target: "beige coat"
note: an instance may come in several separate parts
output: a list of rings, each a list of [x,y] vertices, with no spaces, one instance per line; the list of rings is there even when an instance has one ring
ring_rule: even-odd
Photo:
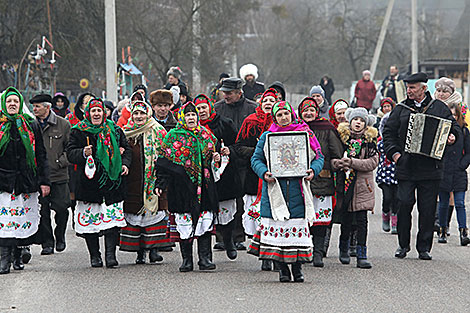
[[[367,147],[362,147],[360,158],[351,158],[349,168],[355,170],[357,174],[356,182],[354,188],[353,198],[349,207],[349,211],[354,211],[373,210],[375,205],[375,184],[373,171],[378,165],[379,157],[376,150],[372,151],[370,146],[375,144],[377,140],[377,130],[372,127],[367,127],[362,136],[370,143]],[[344,144],[348,141],[351,135],[348,123],[341,123],[337,129]],[[335,169],[339,169],[339,159],[332,159],[332,165]],[[366,155],[370,155],[367,158]]]

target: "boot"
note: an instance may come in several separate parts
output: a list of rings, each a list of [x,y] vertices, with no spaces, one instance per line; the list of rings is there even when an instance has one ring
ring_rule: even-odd
[[[233,260],[237,258],[237,250],[234,244],[233,238],[232,233],[233,235],[234,221],[231,221],[230,223],[221,227],[221,232],[223,239],[223,241],[226,252],[227,257],[231,260]]]
[[[304,276],[301,270],[302,270],[302,266],[301,263],[295,262],[297,263],[293,263],[291,267],[292,267],[292,273],[294,281],[295,282],[304,282]]]
[[[212,263],[210,259],[211,251],[211,235],[207,233],[202,236],[198,237],[198,255],[199,259],[198,263],[199,267],[199,270],[214,270],[216,269],[216,265]]]
[[[280,263],[276,261],[272,261],[273,263],[273,271],[278,271],[276,272],[280,271]]]
[[[331,231],[332,231],[331,227],[327,227],[326,229],[326,233],[324,239],[324,247],[322,253],[323,253],[323,257],[327,257],[327,254],[330,242],[331,235]]]
[[[339,259],[342,264],[348,264],[350,263],[349,246],[350,241],[348,240],[340,240],[339,249]]]
[[[23,264],[28,264],[32,257],[32,255],[30,251],[30,247],[28,246],[21,248],[21,253]]]
[[[116,248],[118,237],[116,231],[112,231],[110,232],[105,234],[105,255],[106,267],[109,268],[113,268],[119,266],[118,262],[116,258]]]
[[[186,272],[193,271],[193,247],[192,249],[193,242],[190,240],[181,240],[180,245],[181,254],[183,259],[182,265],[180,266],[179,271],[182,272]]]
[[[163,257],[158,253],[158,249],[156,248],[151,248],[150,251],[149,255],[150,263],[162,262],[163,261]]]
[[[101,256],[99,244],[99,238],[97,234],[85,234],[84,236],[90,256],[91,264],[91,266],[95,268],[99,267],[103,267],[103,262],[101,258]]]
[[[459,228],[460,236],[460,242],[461,246],[467,246],[470,242],[470,238],[468,236],[468,232],[467,228]]]
[[[367,247],[365,246],[357,245],[357,266],[358,268],[369,269],[373,266],[372,265],[367,259]]]
[[[351,230],[350,237],[349,254],[351,257],[355,257],[357,256],[356,252],[357,240],[357,230],[353,230],[352,232]]]
[[[389,232],[390,230],[390,212],[386,213],[382,213],[382,228],[384,232]]]
[[[10,273],[11,261],[13,247],[9,246],[1,246],[0,249],[0,274],[6,274]]]
[[[140,249],[137,253],[137,257],[135,261],[136,264],[145,264],[146,253],[144,249]]]
[[[391,234],[398,234],[397,227],[397,215],[393,213],[391,215]]]
[[[21,255],[22,249],[18,247],[14,247],[13,250],[13,268],[16,270],[23,270],[24,268],[24,266]]]
[[[447,238],[446,240],[447,234],[446,227],[441,227],[439,232],[439,236],[438,243],[447,243]]]
[[[313,261],[313,266],[316,267],[324,267],[323,256],[323,252],[324,244],[325,240],[324,237],[316,236],[314,238],[314,242]]]
[[[270,260],[262,260],[261,270],[264,271],[271,271],[273,266],[273,262]]]
[[[288,267],[288,265],[287,263],[279,262],[279,268],[280,266],[279,274],[279,278],[280,282],[290,282],[291,280],[291,273]]]

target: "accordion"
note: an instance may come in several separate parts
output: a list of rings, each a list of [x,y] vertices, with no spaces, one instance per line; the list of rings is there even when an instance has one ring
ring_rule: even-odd
[[[421,113],[411,113],[410,115],[405,144],[405,152],[413,154],[417,154],[427,156],[441,161],[447,143],[447,139],[453,123],[449,120]]]

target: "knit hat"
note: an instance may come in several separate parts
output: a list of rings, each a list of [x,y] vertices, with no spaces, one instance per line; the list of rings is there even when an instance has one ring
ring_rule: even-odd
[[[230,76],[230,75],[224,72],[219,75],[219,80],[223,78],[229,78]]]
[[[161,89],[153,91],[150,95],[150,102],[153,106],[159,103],[163,103],[168,104],[171,106],[173,103],[173,93],[168,90]]]
[[[333,107],[334,113],[336,113],[340,110],[349,108],[349,105],[347,101],[343,99],[338,99],[338,100],[334,102]]]
[[[394,108],[396,104],[395,103],[392,98],[388,97],[383,99],[382,99],[380,103],[381,108],[383,108],[383,106],[387,103],[389,103],[390,104],[392,108]]]
[[[137,90],[141,89],[145,91],[145,94],[147,94],[147,87],[145,85],[141,84],[137,84],[134,88],[133,92],[137,92]]]
[[[137,101],[132,104],[131,113],[132,114],[137,111],[141,111],[147,114],[147,115],[151,115],[152,111],[152,110],[148,104],[146,102],[142,101]]]
[[[349,123],[355,118],[360,118],[365,121],[366,125],[366,126],[370,126],[374,125],[376,121],[376,117],[373,115],[369,115],[367,110],[366,109],[362,107],[357,107],[359,108],[348,108],[345,113],[345,117],[346,119]]]
[[[252,64],[244,64],[240,69],[240,77],[244,80],[247,75],[253,75],[255,80],[258,78],[258,69],[256,65]]]
[[[451,93],[451,94],[455,92],[456,88],[456,86],[453,80],[449,78],[445,77],[442,77],[436,81],[435,86],[436,89],[442,89]]]
[[[371,75],[371,72],[369,70],[365,70],[362,72],[362,76],[369,75]]]
[[[323,89],[320,85],[314,85],[310,90],[309,94],[311,98],[313,94],[320,94],[323,98],[324,100],[325,98],[325,93]]]
[[[177,78],[178,80],[181,77],[182,73],[181,69],[179,67],[175,66],[172,67],[171,66],[167,73],[167,77],[171,75]]]

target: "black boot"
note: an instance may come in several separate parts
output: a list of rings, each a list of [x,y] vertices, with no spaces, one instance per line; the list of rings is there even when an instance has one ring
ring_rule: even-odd
[[[183,260],[182,264],[179,269],[180,272],[186,272],[193,271],[193,250],[192,246],[193,244],[192,240],[181,240],[180,243],[180,247],[181,253]]]
[[[314,238],[314,242],[313,261],[313,266],[316,267],[324,267],[323,257],[324,253],[323,252],[324,244],[325,240],[324,237],[319,236],[315,236]]]
[[[0,249],[0,274],[6,274],[10,273],[11,262],[12,254],[13,247],[9,246],[1,246]]]
[[[150,251],[149,255],[150,263],[162,262],[163,261],[163,257],[158,253],[158,249],[156,248],[151,248]]]
[[[22,249],[18,247],[14,247],[13,250],[13,268],[16,270],[23,270],[24,268],[24,266],[21,255]]]
[[[105,257],[106,267],[109,268],[113,268],[119,266],[118,262],[116,258],[116,248],[118,240],[118,235],[116,230],[113,230],[106,233],[105,234]]]
[[[30,251],[30,247],[28,246],[21,248],[21,253],[23,264],[28,264],[32,257],[32,255]]]
[[[322,253],[323,251],[323,257],[327,257],[327,254],[330,242],[332,228],[328,226],[326,229],[326,231],[324,239],[324,247]]]
[[[279,262],[279,268],[280,266],[279,274],[279,278],[280,282],[290,282],[291,280],[291,273],[288,267],[288,265],[287,263]]]
[[[273,261],[273,271],[280,271],[280,263],[276,261]]]
[[[272,271],[272,269],[273,265],[271,260],[262,260],[261,270],[264,271]]]
[[[221,232],[223,239],[223,241],[226,252],[227,257],[231,260],[233,260],[237,258],[237,250],[234,244],[233,237],[234,220],[228,224],[221,227]]]
[[[446,227],[441,227],[439,233],[439,237],[438,242],[441,243],[447,243],[447,238],[446,240],[447,234]]]
[[[84,236],[90,256],[91,264],[92,267],[103,267],[103,262],[101,256],[99,244],[99,238],[97,234],[85,234]]]
[[[468,236],[468,232],[467,228],[459,228],[460,236],[460,242],[461,246],[467,246],[470,242],[470,238]]]
[[[373,266],[372,265],[367,259],[367,247],[365,246],[357,245],[357,266],[358,268],[369,269]]]
[[[297,262],[292,264],[292,273],[294,281],[295,282],[304,282],[304,276],[301,270],[302,270],[302,264]]]
[[[144,249],[140,249],[137,253],[137,257],[135,261],[136,264],[145,264],[146,253]]]
[[[357,255],[356,247],[357,245],[357,230],[355,229],[356,230],[352,230],[350,234],[350,238],[349,253],[350,257],[356,257]]]
[[[349,246],[350,241],[348,240],[340,240],[339,247],[339,259],[342,264],[348,264],[350,263]]]
[[[212,263],[210,259],[211,253],[211,235],[208,233],[205,234],[197,238],[198,242],[198,253],[199,259],[198,263],[199,267],[199,270],[214,270],[216,269],[216,265]]]

